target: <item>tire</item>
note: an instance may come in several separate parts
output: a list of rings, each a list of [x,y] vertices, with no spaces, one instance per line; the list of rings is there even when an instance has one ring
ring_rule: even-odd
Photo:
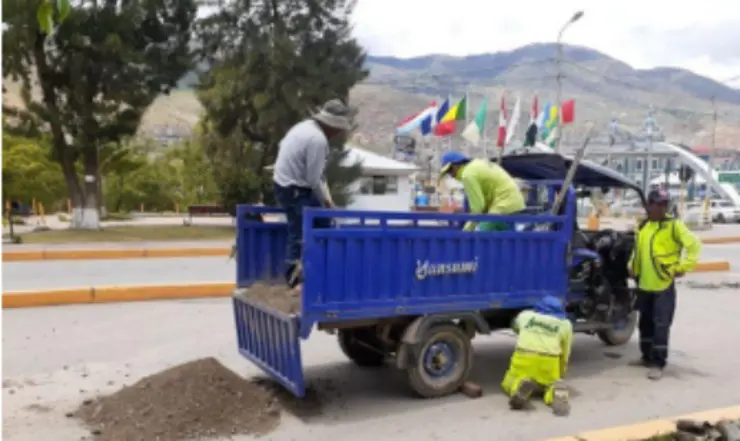
[[[716,217],[715,222],[723,224],[725,223],[725,218],[723,214],[718,214]]]
[[[380,348],[380,343],[374,333],[374,328],[359,328],[357,329],[346,329],[338,331],[338,339],[339,345],[343,353],[358,366],[363,367],[379,367],[385,365],[385,355]],[[377,347],[377,350],[372,349]]]
[[[636,328],[638,317],[637,311],[633,311],[620,323],[609,329],[602,330],[597,332],[599,339],[608,346],[620,346],[629,342]]]
[[[409,351],[411,355],[407,369],[408,381],[413,391],[421,397],[426,398],[439,398],[457,392],[466,380],[473,365],[473,352],[470,338],[463,329],[451,323],[432,325],[424,334],[418,343]]]

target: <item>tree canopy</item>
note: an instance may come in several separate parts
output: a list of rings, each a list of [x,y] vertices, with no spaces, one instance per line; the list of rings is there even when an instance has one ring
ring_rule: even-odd
[[[75,212],[73,224],[80,227],[96,228],[98,224],[99,184],[99,154],[102,145],[118,145],[119,141],[136,133],[143,113],[159,94],[168,92],[192,66],[191,35],[197,9],[196,0],[82,1],[70,10],[63,10],[65,2],[52,4],[45,0],[3,0],[3,68],[5,76],[21,82],[24,108],[4,109],[15,129],[27,135],[50,134],[51,157],[59,163]],[[50,7],[54,7],[54,16],[65,18],[48,34],[48,26],[40,26]],[[38,93],[31,93],[37,85]]]
[[[198,96],[205,110],[201,133],[206,151],[214,163],[218,184],[227,205],[255,201],[262,197],[269,203],[272,198],[271,180],[263,169],[274,162],[280,140],[292,125],[305,118],[328,99],[339,98],[347,102],[350,88],[369,75],[364,68],[365,53],[351,34],[350,17],[355,3],[341,0],[286,0],[246,1],[223,1],[219,11],[199,22],[198,33],[201,59],[208,69],[201,77]],[[359,167],[341,168],[344,140],[335,140],[327,176],[337,202],[346,200],[341,190],[359,176]]]

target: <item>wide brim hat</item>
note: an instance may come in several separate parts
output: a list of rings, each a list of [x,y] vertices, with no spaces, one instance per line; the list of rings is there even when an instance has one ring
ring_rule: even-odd
[[[334,99],[326,102],[321,108],[317,109],[312,113],[311,118],[326,126],[343,131],[350,131],[354,129],[353,119],[356,114],[356,110],[346,105],[340,99]]]

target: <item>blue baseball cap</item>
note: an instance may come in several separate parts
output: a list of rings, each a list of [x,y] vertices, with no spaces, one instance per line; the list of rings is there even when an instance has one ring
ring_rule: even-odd
[[[470,160],[470,158],[463,154],[459,152],[454,152],[450,151],[452,152],[447,152],[442,155],[440,160],[441,164],[440,177],[448,173],[451,166],[459,164]]]
[[[563,302],[558,298],[554,296],[545,296],[535,305],[534,310],[539,313],[552,316],[559,318],[566,318],[566,314],[564,309]]]

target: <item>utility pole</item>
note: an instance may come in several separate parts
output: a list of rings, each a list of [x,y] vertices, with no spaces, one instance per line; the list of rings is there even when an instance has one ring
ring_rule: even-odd
[[[707,167],[708,177],[705,181],[704,190],[703,219],[709,219],[711,192],[709,188],[709,183],[713,180],[713,176],[714,169],[713,165],[716,154],[716,130],[718,115],[716,105],[716,97],[713,95],[711,99],[712,109],[712,124],[710,146],[709,156],[707,160]]]
[[[560,141],[562,137],[561,126],[562,114],[561,116],[562,94],[562,80],[563,76],[562,71],[563,53],[562,38],[565,31],[569,26],[583,17],[584,13],[583,11],[576,11],[573,15],[562,27],[559,32],[556,40],[557,50],[556,64],[557,70],[557,74],[556,78],[557,82],[557,93],[556,104],[558,107],[558,114],[556,126],[555,128],[557,137],[555,141],[555,152],[560,154]]]

